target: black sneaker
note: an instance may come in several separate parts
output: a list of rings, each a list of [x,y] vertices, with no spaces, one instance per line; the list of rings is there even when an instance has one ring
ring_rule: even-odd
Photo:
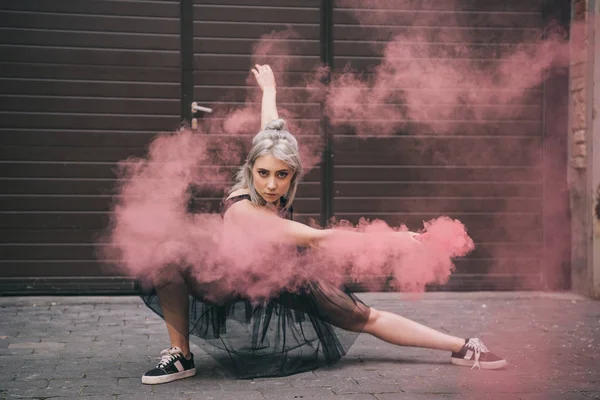
[[[196,370],[192,353],[190,353],[190,360],[186,359],[182,351],[178,346],[161,351],[161,359],[156,368],[149,371],[142,376],[142,384],[159,384],[194,376],[196,374]]]
[[[451,363],[456,365],[465,366],[471,366],[473,370],[476,366],[480,369],[497,369],[505,367],[507,365],[507,361],[489,351],[480,339],[476,338],[465,339],[465,343],[459,352],[453,352],[451,356]]]

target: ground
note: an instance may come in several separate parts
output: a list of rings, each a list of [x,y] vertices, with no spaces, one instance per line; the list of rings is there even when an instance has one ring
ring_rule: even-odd
[[[197,346],[192,346],[198,370],[196,377],[164,385],[148,386],[140,384],[141,375],[156,364],[160,350],[168,346],[167,334],[163,323],[135,297],[0,297],[0,399],[126,399],[130,400],[145,399],[324,399],[374,400],[482,399],[581,400],[600,399],[600,302],[565,293],[516,292],[518,293],[430,293],[415,295],[392,293],[364,293],[359,295],[366,303],[380,309],[396,312],[442,331],[461,336],[479,336],[492,351],[509,359],[508,369],[497,371],[483,371],[450,365],[448,352],[391,346],[367,335],[361,335],[347,356],[338,365],[288,377],[250,380],[234,380]]]

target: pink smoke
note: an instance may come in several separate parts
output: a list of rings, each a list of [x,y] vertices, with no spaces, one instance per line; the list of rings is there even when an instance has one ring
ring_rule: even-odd
[[[405,226],[391,227],[382,221],[362,222],[355,228],[344,222],[333,225],[334,234],[314,249],[298,250],[283,220],[268,211],[256,216],[237,217],[234,223],[227,223],[217,214],[189,214],[186,209],[187,187],[195,179],[194,170],[198,160],[206,156],[206,148],[201,137],[183,129],[179,134],[161,137],[150,147],[148,160],[130,160],[115,211],[110,240],[116,253],[111,254],[121,271],[142,281],[144,285],[156,285],[177,279],[179,275],[189,274],[208,300],[221,301],[235,294],[257,301],[272,297],[282,290],[294,291],[311,280],[323,280],[336,285],[375,276],[392,276],[394,288],[421,292],[428,283],[445,283],[453,269],[452,258],[464,255],[473,249],[473,243],[461,223],[444,218],[425,223],[420,242],[410,237]]]
[[[251,135],[258,131],[260,94],[248,74],[250,87],[244,106],[233,108],[219,107],[212,117],[202,120],[197,131],[184,130],[160,137],[151,144],[147,158],[129,160],[122,164],[122,181],[113,216],[110,240],[113,249],[105,257],[116,262],[121,270],[148,283],[172,279],[174,274],[190,273],[202,287],[210,288],[207,297],[218,299],[235,292],[253,299],[267,298],[285,288],[293,290],[309,279],[323,279],[336,284],[350,280],[363,281],[376,276],[390,276],[395,289],[423,291],[427,284],[446,282],[454,267],[452,260],[470,252],[475,247],[461,222],[444,217],[425,223],[419,241],[397,235],[405,226],[391,227],[381,221],[362,221],[355,228],[346,223],[333,225],[336,234],[317,248],[299,252],[276,223],[265,224],[260,221],[241,222],[238,229],[225,228],[219,214],[187,214],[190,184],[222,192],[228,187],[232,171],[220,167],[242,164]],[[290,54],[302,53],[303,42],[295,32],[290,29],[263,36],[255,48],[253,63],[270,63],[277,76],[279,112],[290,122],[290,130],[299,137],[304,161],[308,168],[318,164],[322,143],[318,118],[297,104],[323,101],[333,125],[351,125],[360,136],[389,135],[406,126],[426,128],[425,134],[456,132],[456,120],[488,121],[504,117],[486,106],[515,104],[545,78],[544,70],[567,62],[567,43],[556,35],[543,41],[515,46],[485,63],[469,57],[472,53],[462,37],[446,38],[443,46],[432,45],[425,34],[409,33],[395,36],[383,49],[381,63],[368,75],[360,75],[349,70],[334,75],[329,88],[321,83],[323,68],[307,77],[298,72],[303,69]],[[516,107],[503,112],[520,112]],[[385,18],[385,13],[379,13],[376,18]]]
[[[411,134],[437,134],[478,132],[482,128],[473,122],[499,122],[516,117],[525,110],[513,106],[522,102],[531,91],[545,80],[550,69],[567,67],[569,62],[569,42],[564,33],[556,29],[546,37],[528,42],[505,45],[492,51],[482,46],[475,46],[467,30],[446,29],[443,38],[434,31],[413,30],[393,35],[387,43],[374,42],[374,53],[380,52],[381,62],[366,74],[353,71],[348,65],[342,71],[333,75],[326,101],[326,111],[333,125],[351,126],[358,136],[385,136],[408,130]],[[428,20],[435,14],[394,10],[390,2],[368,2],[374,10],[352,10],[352,15],[365,25],[385,25],[377,30],[385,32],[388,25],[390,33],[397,18],[415,18],[415,24],[435,26],[443,23],[438,20]],[[457,14],[447,13],[446,19],[456,18]]]

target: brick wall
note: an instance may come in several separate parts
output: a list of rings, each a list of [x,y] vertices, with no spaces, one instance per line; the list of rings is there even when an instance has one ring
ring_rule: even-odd
[[[569,151],[570,163],[568,172],[571,202],[572,240],[571,257],[571,276],[572,290],[585,295],[590,292],[589,284],[591,275],[588,266],[588,245],[589,229],[588,212],[589,202],[586,195],[587,183],[587,155],[588,104],[591,94],[588,87],[589,77],[588,59],[587,28],[589,5],[589,0],[573,0],[572,6],[571,25],[570,103]]]
[[[572,45],[571,64],[571,103],[572,108],[571,113],[571,166],[577,170],[586,169],[587,146],[586,143],[587,99],[588,95],[586,86],[587,54],[587,33],[586,24],[588,17],[588,0],[574,0],[573,7],[571,38]]]
[[[569,158],[570,156],[569,181],[571,204],[572,236],[571,265],[572,290],[583,295],[600,298],[600,180],[599,176],[600,148],[596,143],[600,143],[594,136],[598,134],[598,122],[594,121],[593,110],[600,100],[600,90],[594,83],[600,81],[600,76],[597,71],[598,58],[595,54],[600,38],[599,26],[596,17],[598,13],[598,0],[573,0],[572,5],[571,36],[570,101]]]

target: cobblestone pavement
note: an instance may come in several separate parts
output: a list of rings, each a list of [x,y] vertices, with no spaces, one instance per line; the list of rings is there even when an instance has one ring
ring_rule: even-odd
[[[135,297],[0,297],[0,399],[153,399],[249,399],[347,399],[351,400],[432,399],[524,399],[538,400],[600,399],[600,302],[565,293],[430,293],[412,296],[394,293],[366,293],[359,296],[373,307],[398,313],[442,331],[462,336],[480,336],[490,349],[509,359],[509,368],[498,371],[482,371],[450,365],[448,352],[391,346],[367,335],[361,335],[347,356],[335,366],[284,378],[247,380],[233,380],[197,346],[193,346],[198,372],[196,377],[164,385],[150,386],[140,384],[141,375],[156,364],[159,351],[168,346],[168,337],[163,323]]]

